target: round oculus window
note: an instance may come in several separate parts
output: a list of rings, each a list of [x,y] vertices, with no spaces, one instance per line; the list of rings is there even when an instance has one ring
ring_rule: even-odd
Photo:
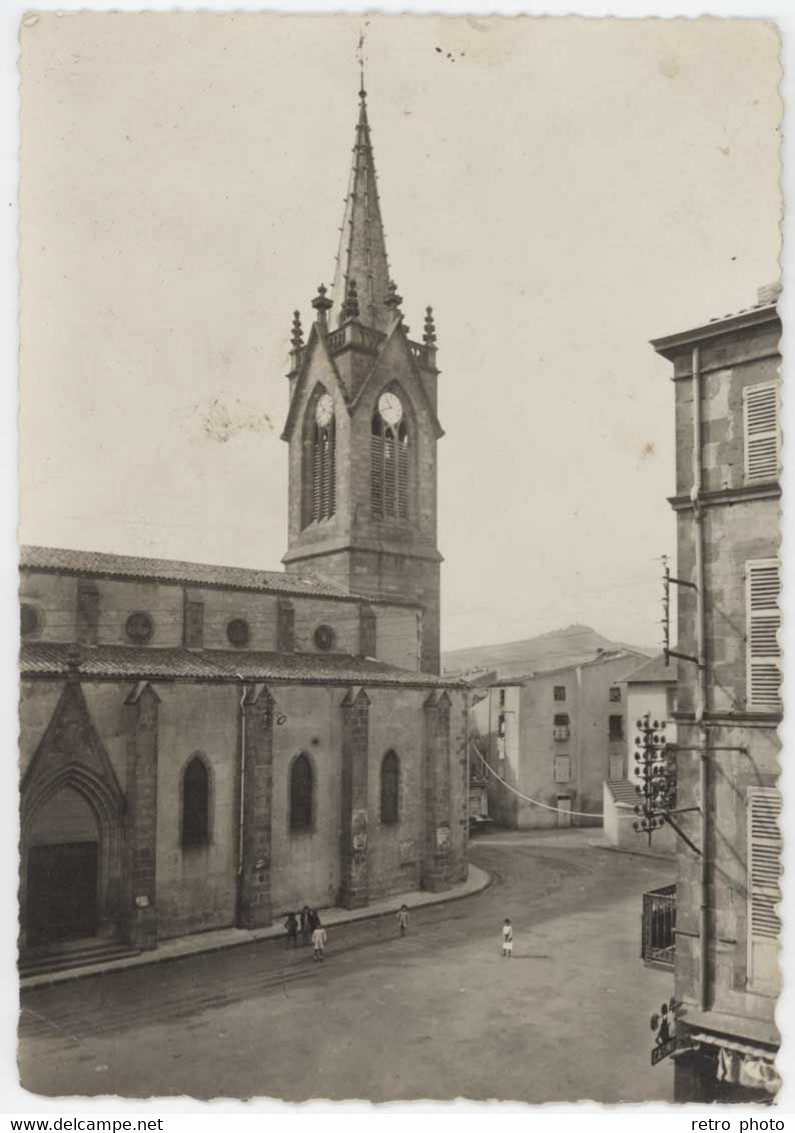
[[[27,603],[22,603],[20,610],[20,628],[21,636],[27,636],[38,631],[40,624],[40,617],[38,612],[35,607]]]
[[[128,638],[136,644],[146,644],[152,638],[154,630],[154,624],[150,615],[142,611],[138,611],[129,615],[125,624],[125,631]]]
[[[314,641],[317,648],[323,651],[328,651],[333,648],[335,641],[335,634],[333,629],[327,625],[321,625],[316,628],[314,635]]]
[[[250,637],[250,628],[248,622],[241,618],[237,618],[230,621],[227,626],[227,637],[230,643],[237,647],[242,647],[248,644]]]

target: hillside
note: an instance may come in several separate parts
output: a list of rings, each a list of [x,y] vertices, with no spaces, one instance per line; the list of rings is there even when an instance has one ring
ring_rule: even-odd
[[[551,631],[529,639],[460,649],[442,653],[442,672],[450,674],[463,674],[475,672],[495,671],[499,677],[516,676],[566,667],[594,660],[600,652],[626,649],[651,658],[659,652],[659,648],[629,645],[606,638],[590,627],[582,625],[571,625],[564,629]]]

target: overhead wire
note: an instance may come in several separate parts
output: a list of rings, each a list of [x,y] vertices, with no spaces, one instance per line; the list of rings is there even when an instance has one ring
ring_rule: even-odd
[[[484,757],[473,740],[470,740],[471,747],[489,773],[508,791],[525,801],[537,807],[560,814],[571,816],[604,820],[603,812],[583,812],[556,807],[542,802],[518,790],[497,774]],[[618,815],[618,819],[629,820],[634,820],[636,815]]]

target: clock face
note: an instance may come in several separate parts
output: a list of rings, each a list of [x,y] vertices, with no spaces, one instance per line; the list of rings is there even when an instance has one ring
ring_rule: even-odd
[[[322,427],[327,426],[332,419],[334,410],[332,397],[326,392],[319,398],[316,409],[316,423]]]
[[[399,399],[394,393],[387,392],[382,394],[379,400],[378,407],[381,416],[387,425],[394,427],[401,421],[403,415],[403,411],[401,403]]]

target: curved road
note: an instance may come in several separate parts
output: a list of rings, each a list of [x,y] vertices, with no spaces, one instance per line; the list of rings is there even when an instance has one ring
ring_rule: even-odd
[[[645,968],[638,957],[642,892],[673,880],[674,864],[599,849],[596,830],[504,834],[472,841],[471,859],[493,875],[492,886],[473,897],[413,911],[406,939],[397,938],[393,916],[332,928],[325,963],[314,963],[308,950],[287,951],[280,943],[266,942],[23,992],[19,1055],[22,1086],[36,1093],[139,1096],[326,1098],[490,1098],[536,1102],[589,1099],[608,1103],[672,1098],[672,1062],[651,1068],[649,1016],[674,989],[670,974]],[[500,928],[505,915],[511,917],[516,935],[512,960],[500,957]]]

